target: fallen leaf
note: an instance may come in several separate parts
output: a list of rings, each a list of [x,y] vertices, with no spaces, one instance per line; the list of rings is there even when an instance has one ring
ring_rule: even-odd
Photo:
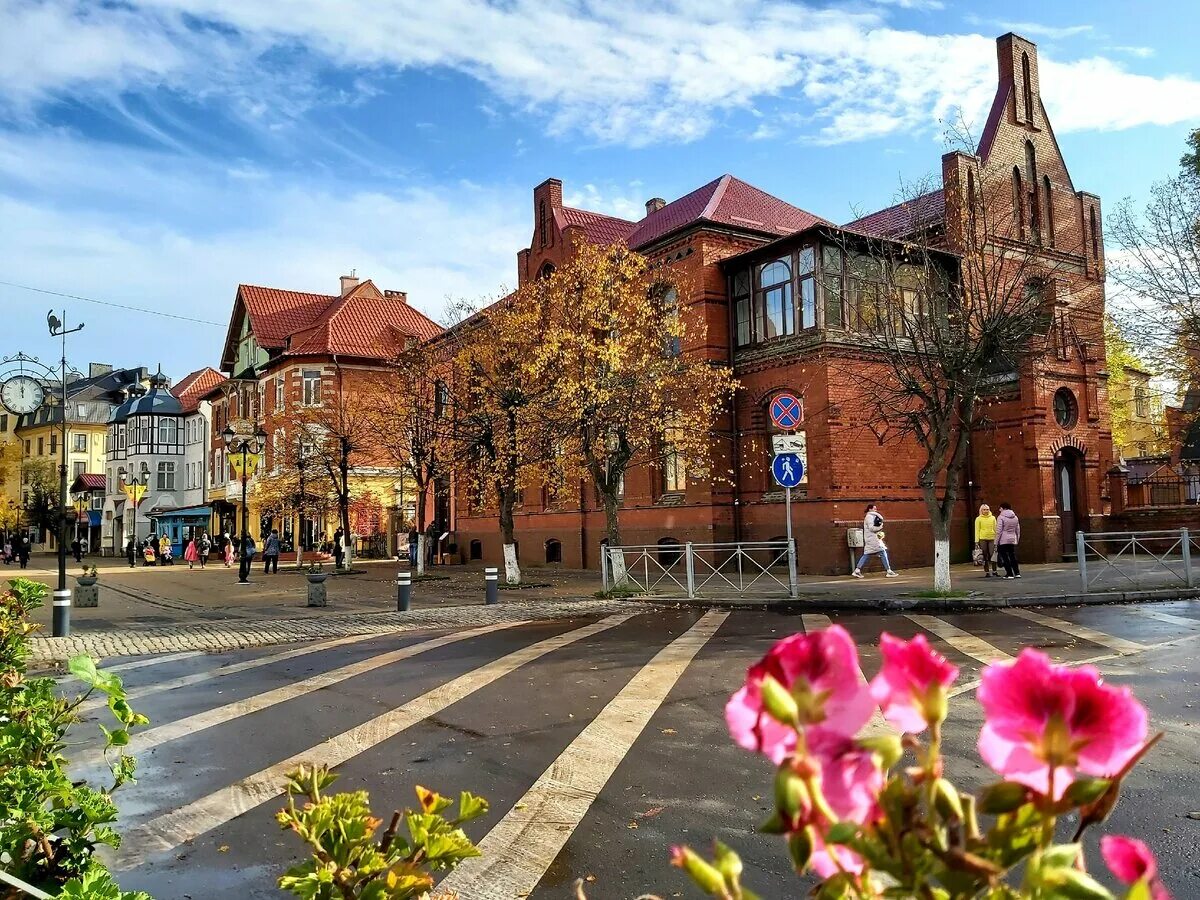
[[[637,821],[632,821],[627,824],[627,828],[635,830],[639,827]]]
[[[217,848],[218,852],[225,853],[229,851],[230,849],[229,845],[221,845]]]
[[[677,730],[670,728],[664,728],[661,733],[665,735],[672,735],[677,734]]]

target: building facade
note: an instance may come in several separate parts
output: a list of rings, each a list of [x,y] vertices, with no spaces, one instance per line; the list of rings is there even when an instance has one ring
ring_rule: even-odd
[[[861,521],[864,504],[877,501],[886,512],[892,560],[899,565],[930,564],[933,541],[916,474],[924,453],[911,443],[889,441],[856,413],[848,371],[864,364],[857,334],[866,327],[861,300],[880,288],[846,256],[846,244],[864,238],[902,242],[919,234],[953,258],[961,258],[969,244],[982,247],[987,262],[1022,279],[1021,289],[1035,293],[1045,317],[1045,351],[996,377],[994,393],[984,399],[987,424],[970,434],[969,460],[955,516],[955,548],[963,556],[971,545],[966,532],[977,504],[1011,502],[1023,521],[1022,553],[1030,561],[1061,559],[1073,550],[1075,529],[1094,530],[1108,510],[1107,474],[1113,463],[1104,353],[1104,259],[1100,198],[1075,188],[1041,100],[1036,45],[1010,33],[997,40],[999,83],[978,149],[944,155],[937,189],[839,226],[726,174],[671,203],[650,199],[643,219],[632,222],[562,205],[562,184],[553,178],[534,188],[532,243],[517,255],[521,282],[561,264],[581,241],[605,245],[620,241],[651,259],[681,269],[694,290],[679,302],[705,324],[705,337],[684,351],[732,366],[741,386],[725,418],[716,424],[713,471],[732,471],[729,482],[696,481],[670,463],[642,464],[628,472],[621,518],[624,542],[644,545],[779,539],[784,533],[783,493],[770,482],[770,401],[784,389],[804,400],[808,477],[793,503],[800,570],[831,574],[848,572],[847,531]],[[515,521],[522,563],[597,567],[605,521],[594,491],[585,483],[565,501],[527,490]],[[501,560],[497,516],[473,513],[459,495],[452,527],[462,557]]]

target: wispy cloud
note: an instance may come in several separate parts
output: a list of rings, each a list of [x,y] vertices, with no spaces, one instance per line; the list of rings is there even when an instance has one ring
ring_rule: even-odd
[[[1058,26],[1026,21],[1016,21],[993,18],[984,18],[974,15],[968,15],[963,18],[969,24],[979,27],[988,27],[1006,32],[1011,31],[1029,37],[1043,38],[1051,40],[1063,39],[1094,33],[1094,26],[1090,24],[1082,24]]]
[[[1119,53],[1139,58],[1149,58],[1155,55],[1155,49],[1145,46],[1111,46],[1105,48],[1105,51]]]
[[[415,70],[450,70],[476,78],[494,94],[481,108],[539,113],[550,132],[636,146],[696,140],[734,111],[752,109],[781,96],[805,102],[808,134],[831,143],[913,131],[933,132],[950,107],[961,104],[972,114],[984,109],[995,79],[990,37],[967,34],[929,34],[895,28],[879,6],[831,9],[775,0],[741,3],[615,0],[584,5],[572,0],[514,0],[501,4],[475,0],[409,0],[357,6],[352,16],[340,0],[131,0],[118,6],[77,0],[9,0],[0,11],[0,103],[23,111],[62,96],[110,98],[159,85],[187,97],[229,96],[243,116],[281,129],[314,105],[349,101],[321,78],[324,71],[355,72],[359,92],[369,91],[373,75]],[[1191,120],[1200,114],[1200,82],[1188,77],[1158,78],[1131,73],[1105,57],[1077,60],[1047,59],[1042,83],[1048,104],[1069,113],[1055,118],[1057,129],[1099,129]],[[1140,116],[1140,103],[1116,117],[1086,99],[1096,88],[1088,79],[1099,71],[1122,94],[1152,86],[1155,110]],[[1016,28],[1032,36],[1063,38],[1089,33],[1092,26],[1004,22],[988,30]]]

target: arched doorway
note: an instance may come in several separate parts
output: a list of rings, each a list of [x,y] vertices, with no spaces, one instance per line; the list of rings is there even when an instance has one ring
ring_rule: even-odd
[[[1062,449],[1056,454],[1054,469],[1054,485],[1057,509],[1060,518],[1063,548],[1064,552],[1074,552],[1076,545],[1075,532],[1081,527],[1086,527],[1086,511],[1079,508],[1082,495],[1082,454],[1073,448],[1067,447]]]

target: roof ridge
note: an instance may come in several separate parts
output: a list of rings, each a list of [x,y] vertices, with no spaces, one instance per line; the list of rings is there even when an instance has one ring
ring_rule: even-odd
[[[708,201],[698,217],[702,219],[710,219],[718,207],[733,176],[729,173],[725,173],[717,179],[717,185]]]

